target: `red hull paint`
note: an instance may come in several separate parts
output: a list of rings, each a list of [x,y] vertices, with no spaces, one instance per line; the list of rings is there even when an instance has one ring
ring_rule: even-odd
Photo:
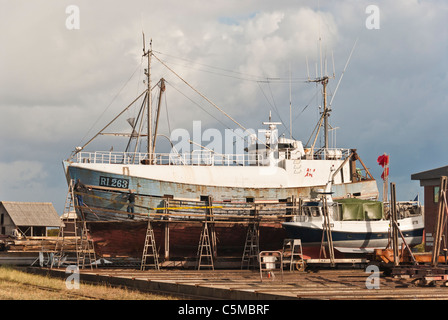
[[[95,244],[96,253],[100,256],[107,257],[116,257],[120,256],[141,258],[143,250],[147,228],[147,222],[140,221],[126,222],[121,221],[119,222],[88,222],[89,226],[90,234]],[[202,224],[197,222],[169,222],[156,221],[152,224],[159,256],[163,257],[165,249],[165,226],[168,223],[169,227],[169,251],[170,259],[190,257],[196,257],[200,236],[202,229]],[[243,253],[247,231],[247,225],[240,223],[217,223],[215,227],[217,242],[217,249],[218,257],[241,257]],[[286,234],[280,223],[276,224],[271,223],[269,224],[260,224],[259,230],[260,250],[280,250],[283,246],[283,241],[286,236]]]

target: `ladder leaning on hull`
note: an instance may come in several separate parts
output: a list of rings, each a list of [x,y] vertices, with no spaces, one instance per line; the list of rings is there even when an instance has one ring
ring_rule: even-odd
[[[88,266],[92,269],[95,266],[96,256],[92,239],[90,239],[89,232],[85,219],[78,220],[78,215],[76,211],[76,206],[81,212],[82,217],[82,208],[78,205],[78,201],[75,197],[73,178],[70,182],[64,209],[64,215],[61,219],[61,223],[51,263],[51,269],[56,265],[60,268],[62,264],[75,265],[81,268]],[[70,216],[71,212],[75,213],[72,219]]]

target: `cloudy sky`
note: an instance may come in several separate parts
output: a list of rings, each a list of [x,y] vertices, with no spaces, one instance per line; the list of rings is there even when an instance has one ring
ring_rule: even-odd
[[[55,0],[0,0],[0,201],[49,201],[62,214],[67,188],[61,164],[76,146],[82,145],[143,91],[142,30],[152,43],[157,56],[246,128],[259,128],[271,110],[274,121],[284,121],[279,131],[289,136],[289,106],[291,100],[293,117],[293,137],[307,142],[319,115],[320,89],[306,79],[321,74],[335,75],[329,85],[331,108],[330,124],[335,130],[336,146],[356,149],[381,186],[381,169],[376,162],[378,156],[386,152],[391,158],[390,181],[396,182],[399,200],[409,200],[424,192],[417,182],[409,180],[411,174],[447,165],[448,151],[446,147],[448,106],[447,82],[448,60],[448,3],[443,0],[398,0],[394,1],[330,0],[229,1],[179,0],[155,1],[149,0],[106,1]],[[163,76],[168,82],[161,120],[162,131],[167,134],[176,127],[190,129],[194,120],[201,120],[202,128],[236,128],[234,124],[201,99],[172,74],[154,63],[152,70],[154,83]],[[107,140],[91,148],[117,151],[121,145]],[[377,5],[379,16],[365,10],[370,5]],[[74,14],[69,6],[75,6],[79,13],[79,29]],[[134,117],[136,110],[130,110],[123,116]],[[353,54],[343,74],[352,48]],[[129,126],[123,118],[122,127]]]

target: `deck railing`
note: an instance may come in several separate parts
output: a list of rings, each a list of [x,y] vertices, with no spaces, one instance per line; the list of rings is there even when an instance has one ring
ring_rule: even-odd
[[[74,157],[73,161],[80,163],[117,164],[131,164],[135,165],[142,164],[167,165],[190,165],[213,166],[217,165],[222,166],[262,166],[267,165],[262,155],[244,154],[217,154],[210,152],[199,151],[197,152],[179,154],[175,153],[161,153],[151,154],[151,156],[147,153],[115,152],[106,152],[99,151],[95,152],[80,152]]]
[[[230,166],[268,166],[270,160],[263,153],[254,154],[250,153],[244,154],[221,154],[203,150],[196,150],[190,153],[159,153],[151,154],[145,153],[123,152],[110,152],[106,151],[88,152],[80,152],[75,155],[74,161],[80,163],[120,164],[136,164],[173,165]],[[327,160],[343,160],[350,155],[350,149],[320,149],[315,151],[311,157],[304,155],[302,159]]]
[[[319,148],[321,149],[314,150],[313,157],[313,159],[332,160],[343,160],[349,156],[352,150],[348,149],[338,148],[329,148],[327,149],[323,148]]]

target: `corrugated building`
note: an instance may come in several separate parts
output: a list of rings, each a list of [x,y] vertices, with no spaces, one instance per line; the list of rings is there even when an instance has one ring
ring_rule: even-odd
[[[0,201],[0,235],[23,236],[47,236],[47,227],[60,227],[60,218],[52,204],[53,203],[41,202],[18,202]]]
[[[448,165],[443,167],[437,168],[417,173],[411,175],[411,180],[420,180],[420,186],[424,186],[424,201],[425,223],[425,251],[431,251],[434,243],[435,226],[437,221],[439,200],[440,178],[443,176],[448,176]],[[448,241],[447,235],[445,235],[446,241]]]

